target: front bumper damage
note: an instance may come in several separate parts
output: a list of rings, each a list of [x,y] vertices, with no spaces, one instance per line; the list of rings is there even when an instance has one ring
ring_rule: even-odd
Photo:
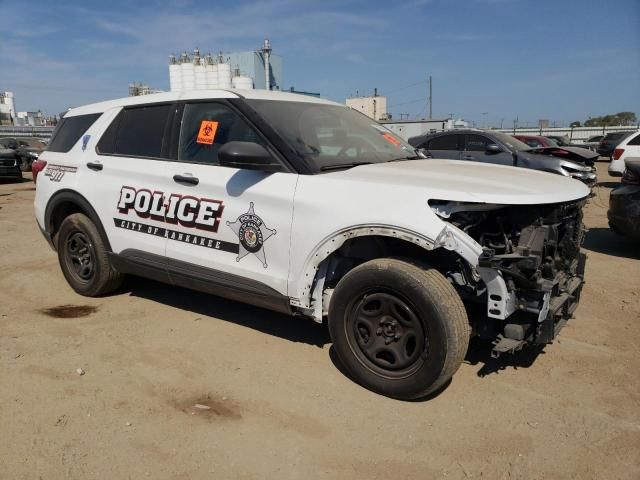
[[[486,299],[487,305],[486,315],[473,326],[479,336],[494,340],[493,356],[516,351],[528,344],[550,344],[576,310],[584,282],[586,255],[579,250],[585,233],[582,218],[582,210],[585,200],[561,204],[537,206],[511,206],[484,212],[467,212],[451,215],[450,221],[473,237],[483,247],[476,267],[486,291],[480,298]],[[464,290],[470,291],[469,285],[457,285]]]

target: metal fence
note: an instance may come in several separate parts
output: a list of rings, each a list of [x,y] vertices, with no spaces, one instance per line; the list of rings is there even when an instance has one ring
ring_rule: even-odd
[[[610,132],[625,131],[636,131],[640,129],[639,125],[633,126],[619,126],[597,127],[582,127],[572,128],[568,127],[530,128],[520,128],[502,129],[499,131],[510,134],[537,135],[545,136],[552,135],[565,135],[574,143],[582,143],[592,136],[601,135],[605,135]]]
[[[24,126],[0,126],[0,137],[29,137],[50,138],[55,127],[46,127]]]

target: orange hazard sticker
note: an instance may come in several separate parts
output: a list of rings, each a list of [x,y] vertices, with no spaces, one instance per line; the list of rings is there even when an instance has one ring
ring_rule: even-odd
[[[384,133],[383,136],[387,141],[397,146],[401,144],[401,142],[392,135],[388,133]]]
[[[201,144],[206,144],[210,145],[214,143],[215,136],[219,122],[204,120],[201,123],[199,131],[197,136],[196,143]]]

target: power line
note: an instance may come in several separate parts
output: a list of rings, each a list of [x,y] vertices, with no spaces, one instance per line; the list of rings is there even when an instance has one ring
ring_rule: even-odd
[[[421,80],[421,81],[402,87],[391,90],[384,93],[386,95],[410,88],[415,86],[424,84],[428,83],[428,80]]]
[[[425,97],[423,97],[421,98],[412,100],[404,102],[393,104],[388,106],[387,108],[390,109],[394,107],[396,107],[409,104],[420,102],[425,102]]]

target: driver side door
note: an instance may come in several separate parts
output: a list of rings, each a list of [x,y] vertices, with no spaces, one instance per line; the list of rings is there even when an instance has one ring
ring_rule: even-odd
[[[461,158],[464,160],[475,161],[485,163],[513,166],[514,162],[511,152],[505,151],[503,147],[490,138],[486,136],[478,134],[467,134],[465,148]],[[486,149],[491,144],[500,146],[503,150],[499,152],[491,152]]]

